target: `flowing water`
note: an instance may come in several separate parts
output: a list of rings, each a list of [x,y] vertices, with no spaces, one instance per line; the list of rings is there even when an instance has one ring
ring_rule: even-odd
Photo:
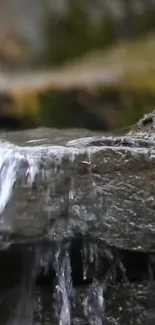
[[[155,319],[154,308],[155,298],[153,292],[153,287],[149,290],[149,284],[146,280],[132,283],[128,282],[124,279],[118,280],[115,267],[109,267],[102,265],[96,269],[95,262],[91,260],[94,264],[94,268],[87,266],[87,271],[92,272],[92,279],[86,272],[84,277],[78,285],[73,284],[75,282],[71,260],[70,245],[65,243],[60,243],[56,245],[47,244],[45,247],[41,244],[17,248],[4,259],[4,252],[0,257],[1,264],[3,261],[3,270],[0,270],[0,323],[10,325],[43,325],[58,324],[62,325],[79,324],[102,325],[100,324],[112,325],[133,325],[144,324],[153,325]],[[105,252],[101,252],[95,250],[95,258],[103,260]],[[95,272],[100,272],[102,268],[102,276],[96,276]],[[92,253],[92,243],[89,244],[90,253]],[[11,266],[11,271],[6,268]],[[14,254],[18,255],[17,260]]]
[[[134,276],[135,269],[124,263],[116,250],[107,246],[103,243],[90,241],[86,238],[81,237],[70,242],[44,243],[27,244],[15,245],[0,253],[0,324],[7,325],[75,325],[89,324],[92,325],[151,325],[155,324],[155,314],[154,310],[155,302],[155,290],[153,268],[151,263],[150,271],[146,272],[140,270],[138,276]],[[11,198],[14,185],[18,178],[24,179],[29,186],[32,186],[34,178],[37,172],[37,163],[31,153],[30,147],[34,150],[34,146],[51,145],[56,145],[53,149],[60,159],[63,142],[78,135],[74,132],[65,140],[63,134],[58,134],[55,140],[51,135],[45,134],[41,139],[39,134],[33,141],[34,133],[19,138],[18,132],[14,134],[1,135],[2,139],[11,141],[17,144],[29,147],[29,153],[25,158],[25,154],[20,149],[15,151],[13,146],[2,141],[0,148],[0,202],[1,228],[5,223],[3,216],[3,212]],[[74,195],[74,179],[72,179],[71,189],[69,194],[73,199]],[[131,274],[126,274],[129,268]],[[133,252],[133,260],[131,263],[135,262]],[[95,184],[93,184],[93,190],[95,190]],[[71,158],[74,159],[74,152]]]
[[[68,141],[77,137],[80,137],[82,131],[83,137],[93,135],[93,133],[89,131],[84,130],[80,131],[73,130],[69,131],[64,136],[64,132],[59,130],[41,129],[33,130],[20,132],[2,133],[0,135],[1,142],[0,143],[0,215],[3,211],[11,197],[13,187],[17,179],[25,176],[27,179],[27,183],[31,186],[36,175],[38,171],[37,161],[34,154],[38,147],[45,149],[49,146],[53,146],[52,149],[55,160],[59,162],[61,159],[63,152],[63,145]],[[28,149],[27,155],[22,151],[21,146]],[[18,146],[15,151],[14,145],[10,143],[13,143]],[[72,159],[74,159],[74,152],[72,151]]]

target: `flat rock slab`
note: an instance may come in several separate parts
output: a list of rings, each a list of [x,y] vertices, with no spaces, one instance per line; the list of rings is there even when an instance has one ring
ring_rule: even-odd
[[[1,243],[24,241],[29,241],[37,239],[46,239],[50,241],[69,240],[79,234],[86,235],[116,247],[144,251],[155,251],[155,141],[131,136],[118,137],[92,136],[70,141],[65,141],[67,130],[64,134],[62,144],[58,145],[59,141],[54,145],[53,136],[48,135],[43,141],[44,134],[39,142],[32,142],[30,138],[28,143],[24,142],[24,146],[13,145],[3,140],[0,146],[1,167],[0,176],[1,187],[0,197],[1,223],[0,227],[1,237]],[[11,138],[11,134],[1,137],[6,140]],[[18,132],[19,138],[24,135]],[[12,135],[12,142],[16,142]]]

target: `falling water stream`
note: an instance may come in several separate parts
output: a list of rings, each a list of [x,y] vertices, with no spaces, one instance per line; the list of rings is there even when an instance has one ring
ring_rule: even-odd
[[[145,275],[140,279],[133,276],[134,271],[130,270],[128,275],[125,263],[123,264],[121,257],[114,250],[103,243],[91,241],[86,238],[80,237],[78,241],[50,243],[21,244],[19,248],[12,246],[5,251],[0,253],[0,324],[5,325],[81,325],[85,324],[96,325],[151,325],[155,324],[155,316],[154,309],[155,303],[154,288],[154,281],[151,282],[151,295],[150,292],[150,279]],[[33,155],[25,156],[22,150],[15,151],[13,146],[2,142],[0,152],[0,214],[2,214],[12,196],[13,187],[17,179],[22,176],[30,187],[37,171],[37,165],[33,159]],[[74,179],[71,183],[70,199],[74,198]],[[5,222],[1,215],[1,223]],[[53,150],[61,150],[58,147]]]
[[[84,261],[82,256],[86,254],[85,248],[81,255],[83,267],[83,277],[80,284],[74,286],[74,277],[77,276],[72,271],[70,248],[68,243],[54,245],[48,244],[44,248],[41,243],[33,246],[20,247],[20,251],[19,258],[22,262],[22,268],[16,269],[16,263],[13,256],[8,258],[6,267],[10,266],[12,269],[7,271],[9,275],[13,278],[14,286],[6,289],[8,280],[0,269],[0,280],[4,285],[3,289],[0,288],[0,321],[5,320],[2,324],[11,325],[48,325],[53,324],[68,325],[72,324],[109,325],[133,325],[144,324],[153,325],[154,317],[154,307],[155,297],[148,296],[149,290],[147,281],[128,283],[123,275],[121,280],[117,280],[116,269],[108,265],[104,267],[104,263],[108,264],[104,257],[105,252],[94,251],[91,242],[87,246],[88,258],[91,258],[91,263],[86,266],[86,257]],[[20,280],[16,280],[15,272],[20,273]],[[147,315],[148,322],[144,323]],[[96,259],[101,259],[97,263],[96,267]],[[76,263],[82,263],[78,259]],[[102,273],[97,277],[98,272]],[[118,264],[118,269],[122,271]]]

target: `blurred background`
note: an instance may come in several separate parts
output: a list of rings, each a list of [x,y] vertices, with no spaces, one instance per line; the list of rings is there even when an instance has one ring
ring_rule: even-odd
[[[93,130],[110,131],[114,129],[125,128],[133,124],[142,116],[155,108],[155,0],[43,0],[0,0],[0,129],[19,129],[43,126],[62,128],[87,128]]]

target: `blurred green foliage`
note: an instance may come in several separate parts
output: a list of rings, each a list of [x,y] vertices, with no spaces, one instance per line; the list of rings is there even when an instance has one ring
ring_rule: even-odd
[[[14,98],[15,116],[19,115],[21,119],[27,119],[30,124],[30,117],[36,124],[54,127],[81,127],[101,129],[105,130],[114,128],[127,126],[135,123],[144,113],[148,113],[154,109],[155,103],[155,77],[154,56],[155,50],[154,33],[151,39],[153,43],[152,47],[145,42],[143,36],[149,31],[155,31],[155,11],[151,10],[140,15],[131,14],[129,20],[131,31],[130,40],[129,42],[114,46],[117,36],[119,40],[117,33],[117,23],[108,16],[96,21],[92,21],[86,11],[81,8],[77,1],[72,0],[68,0],[69,5],[69,9],[66,15],[60,16],[51,15],[47,20],[45,25],[46,45],[46,50],[43,56],[42,61],[43,66],[60,66],[67,62],[71,63],[77,56],[77,72],[81,63],[78,57],[82,58],[84,54],[89,53],[96,49],[102,49],[100,56],[95,58],[96,62],[102,69],[106,68],[110,70],[112,68],[123,67],[124,71],[124,76],[122,81],[115,84],[115,90],[113,87],[97,89],[97,96],[94,100],[94,107],[92,107],[91,95],[85,106],[85,102],[80,102],[78,93],[72,89],[65,93],[60,87],[60,91],[48,90],[44,89],[42,94],[36,92],[34,95],[26,96],[22,98]],[[136,72],[138,64],[142,70],[143,61],[148,66],[142,75]],[[138,59],[143,53],[142,66]],[[84,68],[88,62],[84,57]],[[87,67],[86,71],[91,68],[91,62]],[[82,93],[86,92],[82,88],[78,91]],[[107,55],[103,50],[108,48]],[[26,113],[21,114],[22,110]],[[89,104],[91,108],[89,111]]]
[[[101,48],[106,46],[110,44],[114,41],[115,37],[115,25],[113,21],[109,18],[103,20],[98,22],[92,23],[89,18],[86,12],[85,12],[78,6],[74,2],[70,1],[69,11],[68,14],[60,18],[56,18],[52,16],[48,19],[48,23],[46,27],[47,45],[45,54],[44,61],[47,65],[58,65],[76,57],[80,56],[85,53],[93,49]]]
[[[117,40],[119,40],[119,35],[117,32],[117,23],[109,16],[104,16],[104,18],[94,22],[84,10],[78,5],[76,1],[68,0],[69,8],[67,14],[63,16],[58,16],[51,15],[47,20],[45,26],[46,44],[47,44],[45,53],[43,57],[43,64],[47,66],[59,65],[83,55],[83,54],[95,49],[103,49],[112,44]],[[130,21],[131,37],[135,38],[155,29],[155,10],[148,10],[142,14],[130,14]],[[124,29],[123,33],[126,33],[125,29],[129,30],[125,20],[121,26],[121,29]],[[128,31],[127,33],[125,39],[129,38]]]
[[[132,19],[133,31],[133,36],[135,37],[139,37],[141,35],[145,35],[145,33],[155,30],[155,11],[153,10],[152,10],[137,16],[138,15],[133,15]]]

